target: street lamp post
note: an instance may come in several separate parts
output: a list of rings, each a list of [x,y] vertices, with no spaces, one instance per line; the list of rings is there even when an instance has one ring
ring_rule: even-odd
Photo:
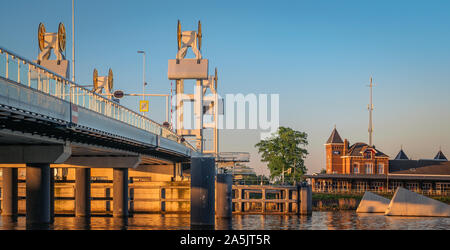
[[[139,53],[143,54],[143,89],[142,94],[145,101],[145,59],[146,55],[145,51],[137,51],[137,53]],[[142,112],[142,115],[145,116],[145,112]]]

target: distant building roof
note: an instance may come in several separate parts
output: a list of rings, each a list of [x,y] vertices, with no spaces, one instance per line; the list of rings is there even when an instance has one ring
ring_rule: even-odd
[[[331,143],[343,143],[343,141],[340,136],[337,130],[335,129],[337,128],[334,128],[329,138],[326,143],[328,144]]]
[[[377,157],[388,157],[387,155],[375,148],[375,146],[371,147],[365,143],[358,142],[358,143],[353,144],[349,149],[347,155],[348,156],[362,156],[362,153],[367,150],[366,149],[370,148],[374,150],[376,152],[375,155]]]
[[[395,158],[395,160],[409,160],[409,159],[402,149],[400,151]]]
[[[436,160],[440,160],[447,161],[447,159],[444,154],[443,154],[441,150],[439,150],[439,151],[435,157],[433,158]]]
[[[426,174],[433,175],[450,175],[450,162],[446,161],[438,160],[389,160],[389,173],[394,174],[415,174],[422,175]]]

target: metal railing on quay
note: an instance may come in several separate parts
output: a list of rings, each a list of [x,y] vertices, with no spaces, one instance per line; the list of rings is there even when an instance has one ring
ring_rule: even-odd
[[[329,189],[329,190],[313,188],[312,192],[316,193],[329,194],[351,194],[360,195],[364,194],[364,192],[368,191],[370,192],[382,194],[388,194],[392,195],[395,193],[396,189],[383,190],[377,189],[350,189],[352,190],[346,189]],[[409,190],[426,196],[450,196],[450,190]]]

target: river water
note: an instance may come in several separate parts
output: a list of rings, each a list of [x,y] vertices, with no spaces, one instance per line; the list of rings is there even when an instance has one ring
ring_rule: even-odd
[[[216,220],[216,229],[251,230],[336,230],[423,230],[429,229],[440,230],[450,230],[450,218],[434,217],[407,217],[385,216],[382,214],[358,214],[353,211],[332,211],[322,212],[316,211],[310,216],[282,215],[234,215],[231,223],[224,220]],[[71,217],[55,217],[55,223],[47,229],[61,230],[189,230],[190,219],[188,214],[184,214],[180,215],[176,214],[163,215],[159,214],[138,214],[133,217],[126,220],[109,217],[93,217],[88,220]],[[0,218],[0,229],[7,230],[26,230],[26,218],[22,216],[15,222],[8,222],[4,218]]]

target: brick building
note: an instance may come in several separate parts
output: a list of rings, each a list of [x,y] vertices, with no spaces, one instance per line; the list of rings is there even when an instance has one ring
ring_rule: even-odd
[[[388,155],[385,154],[373,145],[371,146],[365,143],[359,142],[351,145],[347,139],[343,140],[335,127],[325,145],[326,155],[326,173],[307,175],[313,187],[313,191],[318,192],[363,192],[368,190],[378,192],[393,192],[399,186],[418,192],[433,195],[450,195],[450,163],[440,149],[433,159],[410,160],[402,148],[395,158],[390,160]]]
[[[374,146],[370,146],[364,143],[359,142],[349,146],[349,142],[346,138],[343,142],[336,128],[335,127],[325,145],[326,149],[326,174],[358,174],[362,173],[371,174],[383,174],[388,172],[389,157]]]

